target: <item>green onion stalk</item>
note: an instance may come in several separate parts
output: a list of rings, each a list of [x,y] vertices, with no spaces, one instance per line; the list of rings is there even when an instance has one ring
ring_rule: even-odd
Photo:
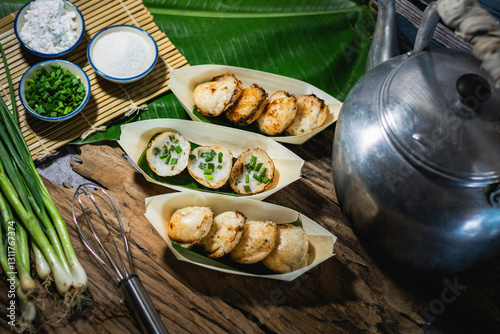
[[[49,286],[53,279],[51,275],[52,273],[50,266],[37,244],[31,239],[31,245],[34,254],[36,267],[36,271],[39,278],[43,280],[43,285],[47,287]]]
[[[30,274],[30,260],[28,236],[24,228],[15,221],[12,211],[1,192],[0,193],[0,209],[1,213],[0,217],[6,233],[11,232],[12,237],[9,239],[11,242],[14,250],[14,255],[17,272],[21,287],[25,294],[29,297],[36,292],[36,285]]]
[[[5,218],[6,216],[4,210],[6,206],[2,205],[0,209],[2,211],[0,227],[0,265],[6,276],[8,281],[13,281],[16,293],[16,297],[19,303],[19,308],[21,312],[21,320],[19,323],[22,331],[31,328],[31,324],[36,315],[36,309],[34,299],[24,291],[20,280],[17,276],[8,260],[7,254],[8,250],[8,241],[4,243],[4,232],[6,236],[9,231],[9,226],[11,226],[12,222],[6,221]],[[17,261],[17,257],[15,257],[16,264],[16,268],[19,272],[19,264]],[[0,202],[5,203],[3,196]]]
[[[49,264],[58,291],[67,297],[66,293],[75,296],[79,295],[87,288],[87,275],[76,257],[66,225],[43,182],[41,177],[37,170],[28,147],[25,141],[14,115],[18,115],[15,109],[15,103],[12,104],[13,113],[10,112],[4,100],[0,98],[0,118],[3,124],[0,124],[0,186],[9,202],[36,245],[41,252]],[[7,74],[8,66],[2,46],[0,48]],[[13,91],[12,80],[8,74],[9,89]]]
[[[21,199],[25,197],[22,193],[20,198],[5,171],[4,163],[7,163],[7,168],[12,169],[13,167],[9,162],[9,157],[3,153],[1,153],[2,144],[0,142],[0,188],[20,219],[24,226],[42,250],[45,257],[49,262],[54,275],[56,286],[59,292],[63,294],[68,291],[72,284],[72,279],[70,275],[61,264],[61,262],[41,227],[37,218],[30,207],[25,207]]]
[[[36,292],[36,286],[30,272],[30,260],[29,247],[28,236],[24,227],[20,224],[16,224],[16,249],[15,256],[16,266],[23,291],[29,296],[30,296]]]

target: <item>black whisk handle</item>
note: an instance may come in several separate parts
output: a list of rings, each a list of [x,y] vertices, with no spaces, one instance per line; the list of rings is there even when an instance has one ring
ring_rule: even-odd
[[[159,334],[168,333],[164,325],[140,281],[137,275],[132,275],[123,279],[119,284],[119,286],[122,290],[130,310],[143,333],[157,333]]]

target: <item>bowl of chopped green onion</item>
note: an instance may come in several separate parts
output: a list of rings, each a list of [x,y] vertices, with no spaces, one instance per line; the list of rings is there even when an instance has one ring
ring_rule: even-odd
[[[23,75],[19,84],[19,95],[21,102],[27,111],[36,118],[52,122],[57,122],[66,120],[78,114],[85,106],[89,99],[91,91],[90,81],[86,73],[77,65],[69,61],[57,59],[44,61],[34,65],[27,70]]]

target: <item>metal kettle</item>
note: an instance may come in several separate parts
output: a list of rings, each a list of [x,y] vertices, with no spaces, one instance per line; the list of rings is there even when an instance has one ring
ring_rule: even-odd
[[[459,272],[500,255],[500,92],[489,74],[481,69],[481,63],[472,53],[448,49],[427,50],[439,18],[435,3],[430,4],[424,14],[413,52],[397,56],[394,0],[379,0],[377,23],[367,65],[367,71],[351,90],[345,100],[336,126],[332,155],[335,188],[340,205],[347,219],[361,241],[370,249],[386,258],[402,265],[425,271]]]

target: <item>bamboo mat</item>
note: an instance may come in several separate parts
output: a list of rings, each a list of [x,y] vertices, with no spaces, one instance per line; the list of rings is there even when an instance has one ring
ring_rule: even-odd
[[[91,98],[81,113],[64,122],[54,123],[39,120],[26,112],[19,99],[17,91],[20,79],[25,71],[31,66],[46,59],[35,56],[23,49],[15,36],[13,25],[16,12],[0,20],[0,41],[5,51],[16,94],[16,103],[19,114],[20,127],[34,159],[41,159],[54,153],[60,147],[82,136],[97,130],[107,122],[123,114],[143,110],[147,102],[169,91],[168,85],[171,69],[189,66],[187,60],[175,47],[164,33],[160,31],[153,20],[153,16],[148,12],[142,1],[134,0],[71,0],[81,11],[85,21],[85,36],[75,50],[60,58],[73,62],[81,67],[88,74],[91,84]],[[88,44],[92,37],[103,28],[119,24],[125,24],[137,26],[147,31],[158,42],[159,58],[153,70],[143,79],[137,82],[125,85],[112,83],[98,76],[89,64],[86,54]],[[0,93],[9,107],[11,105],[8,90],[8,84],[3,63],[0,67]]]

